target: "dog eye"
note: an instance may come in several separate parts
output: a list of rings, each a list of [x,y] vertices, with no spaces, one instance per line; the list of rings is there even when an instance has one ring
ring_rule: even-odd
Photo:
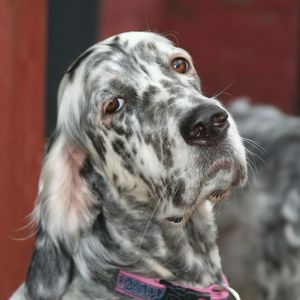
[[[105,103],[104,104],[103,109],[103,113],[106,114],[110,114],[114,113],[118,111],[124,106],[125,102],[125,100],[121,98],[116,97],[111,99]]]
[[[178,73],[180,73],[184,74],[188,72],[190,68],[190,64],[189,63],[185,58],[179,57],[174,59],[173,59],[171,64],[173,69]]]

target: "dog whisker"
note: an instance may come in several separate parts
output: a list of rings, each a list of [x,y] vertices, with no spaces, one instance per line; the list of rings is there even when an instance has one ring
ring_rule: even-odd
[[[148,220],[146,221],[144,230],[140,238],[140,243],[138,247],[138,253],[140,254],[142,244],[147,231],[152,219],[154,216],[156,211],[159,206],[161,200],[165,197],[164,192],[171,183],[171,182],[167,184],[163,189],[162,195],[159,197],[158,197],[154,208]]]
[[[244,142],[248,143],[254,147],[261,152],[268,153],[268,151],[258,142],[252,139],[246,138],[244,137],[242,138]]]
[[[259,154],[252,151],[247,148],[246,149],[247,153],[254,159],[251,161],[255,162],[255,158],[259,160],[261,162],[268,168],[268,164],[267,163]]]
[[[213,98],[217,99],[220,95],[225,94],[225,90],[226,91],[230,88],[235,84],[236,80],[234,80],[229,84],[224,88],[224,89],[219,92],[218,92],[213,95]],[[233,95],[231,95],[227,93],[226,93],[227,95],[231,96]]]
[[[164,32],[161,34],[167,38],[171,37],[176,44],[174,45],[178,46],[179,44],[179,43],[178,39],[180,35],[179,32],[175,31],[168,31]]]

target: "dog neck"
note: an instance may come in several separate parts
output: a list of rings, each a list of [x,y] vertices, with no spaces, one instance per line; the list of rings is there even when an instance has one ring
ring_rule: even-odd
[[[136,214],[125,211],[114,200],[102,207],[102,211],[98,216],[94,226],[92,235],[83,239],[79,248],[89,248],[88,253],[92,252],[98,258],[103,261],[103,268],[114,266],[115,269],[123,269],[150,277],[170,278],[189,283],[205,286],[220,281],[222,273],[216,240],[216,228],[211,205],[207,200],[196,210],[186,223],[178,223],[167,221],[158,221],[154,218],[147,218],[145,213]],[[90,273],[100,273],[99,265],[95,260],[95,264],[89,265]],[[99,253],[101,253],[103,257],[99,257]]]
[[[94,223],[92,231],[81,238],[75,256],[75,264],[81,265],[78,269],[80,277],[88,282],[94,282],[98,285],[103,285],[110,290],[113,290],[113,283],[119,270],[127,271],[147,277],[164,279],[174,281],[189,287],[206,287],[212,284],[222,284],[222,272],[218,248],[216,244],[216,227],[214,219],[212,204],[208,201],[204,201],[185,222],[178,223],[168,220],[159,221],[154,217],[147,216],[147,212],[142,210],[128,210],[121,205],[125,201],[130,199],[118,199],[111,192],[111,187],[99,190],[95,182],[100,180],[100,175],[93,174],[88,182],[93,194],[100,203],[99,213]]]

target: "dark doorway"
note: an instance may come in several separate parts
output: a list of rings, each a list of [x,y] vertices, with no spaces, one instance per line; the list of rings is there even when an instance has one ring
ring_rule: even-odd
[[[95,43],[98,30],[97,25],[97,20],[99,0],[93,0],[86,1],[78,0],[52,0],[48,2],[48,31],[47,76],[47,94],[45,110],[46,110],[46,136],[49,137],[55,128],[57,111],[57,93],[59,84],[64,72],[70,63],[82,52],[91,45]]]

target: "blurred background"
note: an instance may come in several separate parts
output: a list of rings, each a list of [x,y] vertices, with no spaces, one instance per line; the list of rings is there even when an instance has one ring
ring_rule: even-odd
[[[204,93],[209,97],[220,93],[219,98],[226,103],[239,96],[249,96],[254,102],[273,104],[283,111],[295,115],[300,114],[300,0],[129,0],[124,1],[108,0],[0,0],[0,98],[1,102],[0,117],[0,184],[1,188],[0,217],[0,299],[7,299],[14,289],[24,280],[26,269],[30,259],[33,240],[28,229],[21,228],[29,222],[26,218],[30,213],[34,204],[45,140],[54,129],[56,120],[56,97],[58,85],[65,69],[82,51],[101,39],[120,32],[135,30],[148,30],[162,33],[176,43],[190,52],[201,79]]]

